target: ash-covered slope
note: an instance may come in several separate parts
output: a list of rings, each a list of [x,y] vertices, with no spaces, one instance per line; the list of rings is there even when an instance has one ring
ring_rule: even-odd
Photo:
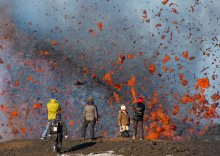
[[[122,139],[99,139],[93,142],[85,141],[84,142],[75,140],[75,141],[68,140],[63,142],[62,155],[65,156],[78,156],[87,155],[91,156],[94,154],[109,153],[113,153],[108,155],[113,155],[132,156],[130,155],[137,156],[147,155],[154,156],[166,156],[170,155],[175,156],[218,156],[220,151],[220,145],[219,141],[205,141],[207,142],[199,141],[176,142],[162,141],[145,141]],[[20,156],[40,156],[38,155],[51,156],[56,155],[52,150],[52,146],[49,141],[35,140],[13,140],[13,141],[2,143],[0,145],[0,154],[3,156],[9,155]],[[107,152],[111,150],[113,152]]]

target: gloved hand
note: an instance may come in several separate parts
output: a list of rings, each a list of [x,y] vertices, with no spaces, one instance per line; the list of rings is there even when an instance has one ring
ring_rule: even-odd
[[[121,127],[120,125],[120,131],[124,130],[123,129],[122,125]]]
[[[68,136],[66,134],[65,139],[68,139]]]

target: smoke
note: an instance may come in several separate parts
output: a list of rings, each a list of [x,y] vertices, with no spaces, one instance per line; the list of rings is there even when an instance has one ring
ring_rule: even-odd
[[[74,126],[68,128],[75,131],[70,133],[74,138],[79,133],[81,122],[81,113],[85,98],[90,95],[94,96],[103,117],[98,130],[99,134],[103,134],[109,129],[108,134],[114,136],[117,130],[113,125],[117,125],[116,120],[117,105],[107,104],[113,92],[119,93],[122,102],[132,104],[132,97],[129,86],[125,86],[119,91],[113,87],[107,85],[101,78],[109,71],[113,71],[113,79],[116,84],[123,84],[129,80],[133,74],[137,77],[135,87],[136,93],[150,99],[154,90],[158,91],[160,100],[166,112],[179,121],[188,114],[191,105],[180,105],[181,111],[178,116],[172,116],[171,108],[175,103],[180,104],[179,99],[174,98],[173,93],[180,97],[188,93],[193,95],[198,92],[194,88],[198,78],[206,77],[210,80],[211,87],[205,90],[205,94],[210,103],[212,103],[211,96],[218,91],[216,86],[219,84],[217,67],[219,39],[219,11],[217,7],[219,2],[197,0],[185,1],[170,0],[165,6],[160,0],[149,1],[139,0],[135,1],[129,0],[110,0],[102,1],[98,0],[88,1],[53,0],[45,1],[41,0],[27,1],[1,0],[0,25],[0,45],[4,48],[0,49],[0,58],[5,62],[0,64],[1,80],[0,87],[2,95],[0,99],[1,104],[6,105],[9,110],[9,113],[0,112],[3,117],[2,123],[8,123],[12,120],[8,128],[20,131],[23,127],[27,128],[28,137],[39,137],[39,133],[35,134],[32,130],[37,129],[42,132],[46,121],[46,115],[45,106],[50,97],[55,96],[63,105],[65,122],[74,121]],[[11,119],[11,113],[21,109],[25,110],[19,114],[20,119],[17,126],[14,122],[17,116]],[[74,81],[81,79],[89,82],[85,86],[74,86]],[[121,54],[127,57],[121,65],[117,64],[118,56]],[[188,81],[187,85],[183,86],[179,78],[179,74],[184,74],[184,79]],[[34,103],[43,104],[43,108],[37,111],[33,108]],[[149,64],[154,64],[157,72],[149,73]],[[24,134],[18,135],[6,134],[6,138],[10,139],[9,135],[16,137],[23,138]],[[162,62],[165,55],[169,55],[170,59],[166,64]],[[190,59],[185,59],[181,53],[187,51]],[[95,74],[97,79],[91,79],[91,74]],[[97,26],[101,21],[103,28]],[[129,59],[128,54],[135,55]],[[110,123],[109,117],[114,119]],[[1,130],[0,135],[5,135]],[[176,56],[179,60],[175,61]],[[207,122],[205,119],[203,124]]]

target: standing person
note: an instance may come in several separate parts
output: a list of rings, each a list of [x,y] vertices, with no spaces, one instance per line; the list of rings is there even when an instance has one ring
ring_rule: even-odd
[[[47,125],[42,135],[41,139],[46,139],[46,138],[48,134],[48,130],[50,126],[52,121],[55,120],[59,119],[60,121],[61,119],[61,107],[57,100],[56,100],[52,98],[51,98],[49,102],[47,104],[48,120]]]
[[[50,125],[49,132],[51,136],[51,138],[53,142],[53,149],[59,156],[61,153],[61,151],[63,138],[65,135],[65,139],[68,139],[67,132],[67,130],[65,122],[60,119],[55,119],[57,120],[52,120]]]
[[[120,130],[122,138],[123,137],[129,137],[129,133],[128,133],[130,122],[130,118],[128,112],[126,111],[126,107],[123,103],[121,106],[121,109],[118,114],[118,123]],[[124,133],[125,132],[127,133]]]
[[[140,126],[141,130],[140,128],[141,132],[141,136],[140,140],[144,139],[144,133],[143,124],[143,120],[145,108],[145,106],[143,102],[144,102],[142,97],[139,97],[137,101],[137,103],[135,103],[132,107],[134,112],[133,115],[133,130],[134,134],[133,135],[133,139],[135,139],[137,134],[137,128],[139,123],[141,127]]]
[[[88,97],[86,103],[87,101],[87,103],[84,108],[83,112],[83,116],[84,120],[82,128],[81,136],[84,141],[85,138],[86,130],[89,124],[91,124],[90,135],[91,140],[95,139],[94,138],[94,131],[95,125],[98,121],[98,112],[97,107],[94,103],[94,101],[92,97]]]

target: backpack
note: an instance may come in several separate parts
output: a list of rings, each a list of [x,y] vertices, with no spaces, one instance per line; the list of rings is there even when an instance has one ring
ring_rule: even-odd
[[[59,121],[57,120],[55,120],[51,122],[50,129],[50,134],[57,134],[61,132],[61,126]]]
[[[127,130],[125,130],[121,132],[121,136],[124,138],[130,137],[129,131]]]
[[[142,117],[144,115],[143,108],[141,103],[137,103],[136,108],[135,106],[134,116],[137,117]]]

